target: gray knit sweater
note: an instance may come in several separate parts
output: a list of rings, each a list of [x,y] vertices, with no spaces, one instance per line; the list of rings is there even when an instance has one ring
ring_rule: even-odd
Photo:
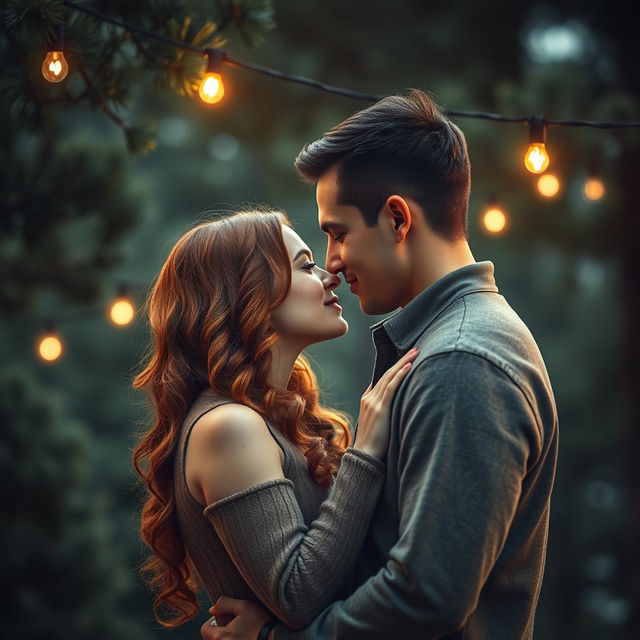
[[[198,418],[219,405],[233,402],[207,389],[195,401],[184,421],[175,457],[174,476],[176,509],[180,532],[190,559],[212,602],[222,595],[246,599],[262,604],[290,628],[304,628],[331,602],[344,596],[383,484],[385,465],[377,459],[351,447],[346,450],[339,469],[329,490],[318,486],[309,473],[306,459],[274,425],[265,421],[272,435],[284,452],[284,478],[267,481],[234,494],[205,507],[192,496],[186,485],[184,463],[189,434]]]
[[[403,354],[415,345],[420,351],[409,373],[399,386],[392,404],[384,486],[354,571],[354,583],[347,598],[331,603],[306,629],[293,631],[280,624],[274,628],[277,640],[533,640],[534,617],[545,564],[550,500],[555,474],[558,445],[558,419],[552,389],[542,356],[529,330],[497,290],[492,262],[484,261],[454,270],[423,291],[400,311],[372,326],[376,355],[372,384]]]

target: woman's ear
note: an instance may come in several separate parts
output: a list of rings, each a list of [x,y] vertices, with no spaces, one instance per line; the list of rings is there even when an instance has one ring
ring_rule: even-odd
[[[391,195],[387,200],[383,210],[386,214],[387,222],[398,243],[403,242],[412,224],[412,212],[408,203],[403,197],[396,195]]]

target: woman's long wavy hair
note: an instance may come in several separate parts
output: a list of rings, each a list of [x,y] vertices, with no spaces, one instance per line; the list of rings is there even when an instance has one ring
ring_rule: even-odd
[[[152,335],[149,353],[132,386],[146,391],[152,403],[153,425],[139,440],[133,454],[134,467],[148,488],[141,519],[141,537],[153,552],[141,569],[156,596],[153,607],[156,619],[166,627],[176,627],[193,617],[198,612],[195,577],[178,527],[175,509],[173,475],[174,457],[181,427],[190,407],[201,392],[208,388],[251,408],[270,420],[291,442],[304,448],[310,474],[320,486],[328,486],[351,439],[347,415],[320,405],[316,379],[305,357],[298,356],[286,391],[276,389],[267,383],[271,362],[271,349],[278,337],[270,325],[270,312],[285,300],[291,283],[291,265],[280,225],[291,225],[282,211],[243,211],[199,224],[180,237],[162,267],[146,302]],[[165,620],[160,612],[167,607],[173,615]]]

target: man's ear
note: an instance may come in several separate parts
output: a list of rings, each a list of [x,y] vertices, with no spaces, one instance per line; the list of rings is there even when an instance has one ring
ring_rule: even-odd
[[[387,215],[387,221],[391,228],[392,233],[395,235],[397,242],[403,242],[412,224],[412,212],[410,207],[406,200],[402,197],[397,195],[391,195],[387,200],[385,204],[384,210]]]

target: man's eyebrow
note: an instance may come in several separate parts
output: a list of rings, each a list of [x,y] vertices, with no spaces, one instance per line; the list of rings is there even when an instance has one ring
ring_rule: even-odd
[[[312,256],[309,250],[305,248],[298,251],[294,258],[293,258],[292,262],[294,262],[301,256],[305,254],[308,256],[309,260],[311,260]]]
[[[335,222],[326,222],[322,224],[321,223],[320,227],[323,232],[328,233],[332,230],[336,229],[337,228],[343,228],[343,225],[339,223]]]

